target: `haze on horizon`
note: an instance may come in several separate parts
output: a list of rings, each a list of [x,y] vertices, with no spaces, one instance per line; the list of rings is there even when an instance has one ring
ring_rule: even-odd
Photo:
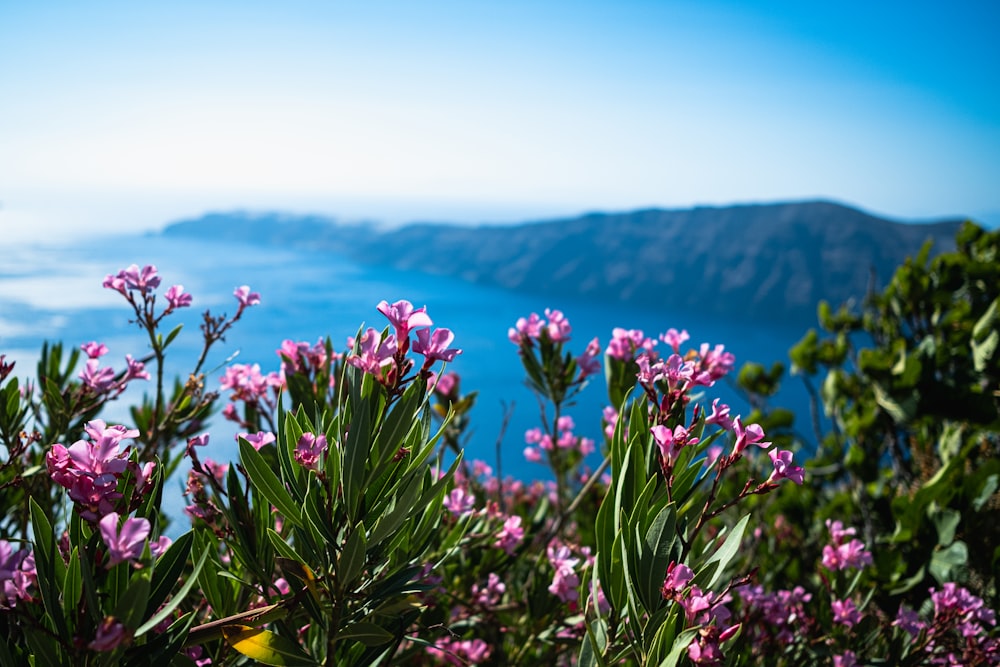
[[[996,224],[1000,211],[1000,49],[1000,6],[989,2],[830,2],[679,0],[452,2],[180,2],[0,3],[0,225],[7,240],[30,240],[157,227],[210,209],[263,208],[395,221],[418,219],[495,221],[643,207],[827,198],[899,219],[970,215]]]

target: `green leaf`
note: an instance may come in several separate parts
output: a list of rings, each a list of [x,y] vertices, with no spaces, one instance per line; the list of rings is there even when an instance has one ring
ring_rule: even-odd
[[[37,583],[46,610],[55,623],[56,629],[62,636],[68,636],[68,631],[59,598],[58,584],[64,583],[66,578],[65,565],[61,557],[57,552],[51,524],[41,507],[35,502],[34,498],[29,498],[30,512],[35,544],[34,555],[36,563]]]
[[[359,622],[351,625],[341,631],[337,636],[342,639],[349,639],[358,641],[367,646],[378,646],[386,643],[394,639],[394,635],[384,628],[376,624],[368,622]]]
[[[156,561],[153,565],[153,576],[152,585],[149,592],[149,600],[146,604],[146,615],[152,614],[163,604],[180,579],[186,565],[188,557],[191,553],[191,545],[194,541],[194,534],[189,530],[174,541],[170,546]]]
[[[703,590],[710,590],[720,578],[734,556],[738,553],[746,527],[751,514],[747,514],[730,530],[724,542],[712,556],[706,562],[704,568],[697,573],[695,580]],[[705,574],[711,572],[705,581]],[[709,569],[714,565],[714,571]]]
[[[943,509],[933,515],[932,519],[938,532],[938,545],[943,546],[950,545],[954,540],[955,533],[962,517],[959,511],[952,509]]]
[[[302,526],[302,519],[300,509],[280,480],[266,463],[262,455],[248,442],[243,438],[239,438],[240,458],[254,487],[289,521],[298,526]]]
[[[651,601],[659,598],[666,572],[676,540],[676,506],[672,502],[662,508],[654,519],[647,532],[645,538],[646,551],[649,559],[649,563],[645,570],[646,579],[643,583],[646,599]]]
[[[157,613],[152,616],[135,631],[134,635],[138,637],[144,634],[166,619],[170,617],[175,609],[179,606],[197,581],[200,573],[209,555],[209,550],[205,549],[190,575],[181,587],[173,596]]]
[[[75,616],[76,610],[83,591],[83,583],[78,549],[75,546],[70,556],[70,560],[66,570],[66,575],[63,587],[63,608],[65,617],[72,625],[72,620]]]
[[[352,520],[358,518],[357,514],[361,500],[364,494],[363,484],[365,477],[365,470],[372,443],[370,407],[363,398],[360,403],[356,403],[351,407],[354,411],[345,443],[343,452],[344,462],[342,473],[343,477],[344,498],[348,509],[348,515]]]
[[[134,628],[142,620],[147,605],[150,588],[150,573],[148,569],[144,569],[135,572],[132,576],[128,586],[118,600],[114,611],[112,615],[122,622],[127,628]]]
[[[241,625],[223,626],[222,631],[226,643],[238,652],[262,664],[283,667],[313,665],[318,664],[302,651],[298,644],[286,638],[267,630]]]
[[[966,564],[968,557],[968,547],[963,541],[955,541],[945,549],[934,551],[928,569],[940,585],[955,579],[957,569]]]
[[[348,537],[340,556],[337,569],[338,578],[342,586],[350,588],[354,580],[362,571],[365,561],[367,546],[364,523],[360,522]]]

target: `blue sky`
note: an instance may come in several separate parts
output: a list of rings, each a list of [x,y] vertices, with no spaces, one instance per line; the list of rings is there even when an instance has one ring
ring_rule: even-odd
[[[638,2],[520,2],[170,2],[0,2],[0,222],[10,238],[43,238],[54,231],[78,233],[152,227],[208,209],[265,208],[395,220],[422,218],[495,221],[602,210],[824,197],[903,219],[966,214],[996,219],[1000,205],[1000,4],[987,2]]]

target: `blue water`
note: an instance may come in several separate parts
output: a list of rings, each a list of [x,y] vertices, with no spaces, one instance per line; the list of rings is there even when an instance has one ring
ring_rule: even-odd
[[[83,244],[9,248],[0,267],[0,353],[18,361],[17,376],[28,376],[44,340],[60,340],[72,347],[93,339],[105,342],[111,350],[104,362],[120,368],[125,354],[142,357],[149,349],[143,332],[129,322],[130,310],[120,295],[100,287],[103,276],[132,264],[156,264],[163,279],[161,290],[180,282],[194,297],[194,304],[164,324],[185,323],[185,330],[168,352],[171,372],[185,376],[196,360],[201,341],[198,325],[206,307],[216,314],[235,311],[234,287],[247,283],[263,297],[261,305],[249,311],[208,359],[209,383],[217,383],[225,360],[236,353],[235,363],[260,363],[263,372],[279,369],[276,349],[285,338],[312,342],[329,334],[339,350],[363,322],[381,330],[388,322],[374,308],[379,301],[405,299],[426,307],[435,324],[455,331],[455,345],[465,350],[449,368],[461,374],[464,391],[479,390],[467,455],[496,466],[496,448],[506,405],[515,407],[501,444],[503,472],[527,479],[544,475],[541,466],[523,461],[523,431],[539,425],[538,402],[523,385],[523,373],[515,347],[505,334],[518,317],[550,307],[562,309],[573,325],[572,348],[578,354],[595,335],[605,347],[615,326],[641,329],[653,337],[671,327],[690,331],[692,345],[722,343],[737,356],[737,362],[787,360],[787,350],[804,332],[778,324],[769,328],[745,325],[739,311],[726,319],[712,319],[697,314],[568,299],[557,302],[435,276],[363,266],[337,255],[266,247],[136,236],[99,239]],[[577,433],[600,441],[601,410],[608,402],[603,377],[597,376],[567,412],[577,423]],[[235,458],[234,427],[219,417],[211,423],[211,458],[227,460]],[[805,430],[807,399],[797,379],[789,379],[775,403],[797,410],[801,430]],[[748,404],[721,382],[709,392],[732,404],[734,413],[750,411]],[[128,421],[124,402],[110,409],[107,419]]]

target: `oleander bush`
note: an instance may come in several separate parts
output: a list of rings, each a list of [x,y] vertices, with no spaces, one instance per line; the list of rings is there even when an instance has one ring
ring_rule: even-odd
[[[149,355],[107,366],[104,343],[45,344],[34,377],[24,377],[0,354],[0,584],[0,665],[758,665],[990,665],[1000,663],[996,615],[1000,561],[1000,355],[997,351],[1000,290],[1000,235],[968,224],[959,233],[956,251],[929,259],[930,248],[901,267],[885,290],[871,295],[859,311],[819,305],[821,332],[811,331],[791,350],[792,380],[781,365],[741,367],[722,344],[690,346],[688,332],[670,328],[655,338],[626,327],[578,346],[566,315],[556,309],[518,319],[507,334],[540,408],[537,422],[511,456],[538,463],[539,480],[503,478],[484,462],[465,460],[463,443],[475,416],[475,396],[447,366],[460,353],[454,333],[406,300],[378,303],[386,328],[357,330],[340,349],[331,340],[280,343],[278,370],[264,372],[259,364],[230,364],[219,377],[204,368],[208,354],[262,297],[245,286],[235,289],[235,315],[203,314],[201,352],[184,378],[166,378],[167,349],[185,331],[168,323],[194,300],[179,284],[162,291],[156,267],[134,265],[107,277],[103,286],[119,293],[148,341]],[[214,417],[237,423],[239,460],[219,463],[203,456]],[[801,378],[814,401],[813,414],[797,416],[771,403],[780,383]],[[569,415],[578,392],[604,390],[609,403],[601,415]],[[745,391],[752,411],[740,415],[713,394],[721,381]],[[184,480],[184,514],[172,517],[163,511],[166,481]],[[125,424],[108,424],[101,414],[112,400],[130,400],[144,387]],[[580,435],[600,425],[600,440]]]

